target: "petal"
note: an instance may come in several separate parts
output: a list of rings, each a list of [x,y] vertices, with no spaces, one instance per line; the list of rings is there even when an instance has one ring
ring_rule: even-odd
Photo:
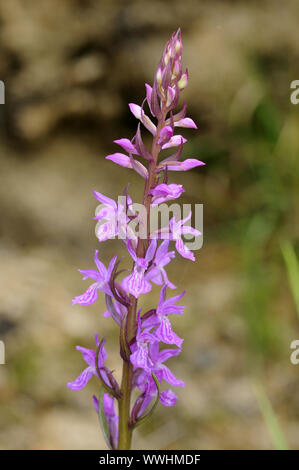
[[[160,325],[160,321],[158,317],[155,315],[154,315],[149,318],[146,319],[142,322],[142,326],[145,328],[151,329],[152,328]]]
[[[172,349],[165,349],[160,351],[159,354],[156,359],[156,362],[159,362],[160,364],[172,357],[177,356],[181,353],[181,349],[174,348]]]
[[[149,351],[150,357],[153,363],[155,364],[158,362],[159,358],[159,342],[157,341],[155,341],[149,345]]]
[[[145,370],[145,371],[149,370],[148,349],[146,345],[138,345],[137,343],[137,348],[135,352],[131,354],[130,359],[131,363],[137,368],[140,368]]]
[[[166,391],[162,391],[160,395],[160,402],[165,406],[170,407],[175,405],[177,401],[177,397],[174,392],[173,392],[170,390],[164,390]]]
[[[146,91],[146,96],[147,102],[151,112],[152,115],[153,113],[151,107],[152,90],[152,87],[150,85],[146,83],[145,85]]]
[[[195,261],[195,257],[193,253],[188,249],[181,238],[178,238],[176,242],[176,248],[179,254],[183,257],[190,260]]]
[[[163,278],[160,269],[157,267],[151,267],[147,272],[145,275],[145,279],[148,281],[150,281],[157,285],[162,285],[163,283]]]
[[[108,267],[106,279],[108,280],[106,281],[110,280],[111,275],[114,268],[117,257],[117,255],[115,255],[111,260]]]
[[[170,281],[169,280],[165,269],[163,268],[159,268],[161,269],[161,273],[164,283],[171,289],[176,289],[176,286]]]
[[[115,143],[119,145],[126,151],[129,153],[136,154],[138,154],[136,149],[135,147],[129,139],[125,138],[120,138],[122,139],[114,140],[114,144]],[[122,155],[121,153],[120,155]]]
[[[123,167],[130,168],[132,169],[132,165],[129,156],[128,156],[124,154],[120,153],[116,152],[118,153],[111,154],[105,157],[108,160],[110,160],[119,165]]]
[[[129,107],[131,112],[135,117],[136,118],[140,120],[141,118],[141,107],[138,105],[133,103],[129,103]]]
[[[73,390],[80,390],[85,387],[88,382],[91,378],[93,374],[91,367],[87,367],[89,368],[84,369],[82,373],[72,382],[67,383],[67,387]]]
[[[164,301],[165,303],[166,295],[166,286],[163,286],[160,292],[159,302],[158,305],[158,309],[163,306]]]
[[[148,171],[144,165],[140,162],[137,160],[133,159],[133,157],[130,157],[131,168],[135,171],[141,176],[145,179],[148,177]]]
[[[117,234],[117,221],[115,216],[108,221],[104,223],[98,223],[96,227],[96,235],[99,242],[101,242],[114,238]]]
[[[98,250],[95,251],[94,261],[100,274],[101,278],[102,282],[103,281],[106,279],[107,275],[107,270],[105,266],[98,258]]]
[[[76,349],[82,353],[83,358],[88,365],[94,368],[95,364],[95,356],[96,356],[94,351],[80,346],[77,346]]]
[[[193,235],[195,237],[202,235],[202,233],[198,230],[188,225],[183,225],[181,228],[181,233],[182,235],[189,234]]]
[[[179,337],[176,333],[173,332],[170,321],[169,320],[165,315],[161,320],[160,326],[156,329],[154,333],[156,334],[157,338],[167,344],[174,344],[180,348],[183,342],[183,339]]]
[[[174,100],[176,97],[176,90],[170,86],[168,86],[167,99],[166,105],[167,107],[171,105],[171,104]]]
[[[132,246],[131,241],[128,241],[126,245],[128,251],[130,255],[134,261],[137,261],[137,256],[135,251]]]
[[[156,127],[150,119],[144,112],[140,106],[136,104],[132,103],[129,103],[129,106],[130,110],[135,117],[140,120],[147,129],[154,135],[156,134]]]
[[[92,219],[96,220],[100,220],[104,219],[108,220],[112,217],[115,212],[115,210],[113,207],[106,205],[104,207],[100,207],[98,206],[96,210],[96,216]]]
[[[188,69],[185,70],[187,71],[183,74],[182,75],[179,81],[178,82],[178,86],[181,91],[185,88],[186,88],[186,87],[188,83]]]
[[[179,127],[188,128],[192,128],[197,129],[197,125],[195,123],[192,119],[187,117],[174,122],[174,126]]]
[[[157,246],[157,240],[155,239],[153,239],[150,244],[147,250],[145,258],[147,262],[150,262],[153,258],[155,254]]]
[[[163,146],[165,144],[169,142],[169,141],[173,136],[173,128],[170,126],[166,126],[161,129],[159,139],[157,144]]]
[[[122,280],[122,285],[125,290],[131,294],[136,298],[138,298],[140,294],[144,294],[148,293],[151,289],[151,284],[147,281],[146,281],[144,277],[144,273],[139,273],[136,271],[132,271],[134,272]]]
[[[197,159],[187,159],[182,162],[176,162],[173,164],[170,162],[167,163],[167,169],[170,171],[187,171],[194,168],[198,166],[203,166],[206,164],[205,163]]]
[[[176,296],[171,297],[164,302],[163,307],[163,313],[169,314],[171,313],[175,313],[182,314],[185,306],[173,305],[178,301],[185,295],[186,291],[184,290],[182,293]]]
[[[97,199],[103,204],[107,204],[107,205],[112,207],[116,209],[117,206],[115,201],[112,199],[94,190],[93,189],[93,193],[96,198]]]
[[[169,383],[171,385],[175,386],[179,386],[184,387],[185,385],[186,384],[182,381],[176,378],[174,375],[167,366],[163,365],[162,369],[163,375],[163,379]]]
[[[92,304],[97,300],[98,296],[98,291],[97,293],[98,288],[98,284],[94,282],[87,290],[87,291],[79,296],[76,296],[72,301],[73,306],[75,304],[88,305]]]
[[[83,280],[85,280],[89,278],[93,280],[98,282],[102,280],[102,278],[99,272],[94,270],[79,270],[81,269],[77,270],[83,275]]]
[[[175,147],[181,145],[182,142],[183,144],[188,141],[181,135],[174,135],[176,136],[172,136],[168,142],[162,145],[162,148],[163,150],[169,148]]]
[[[169,241],[170,240],[164,240],[160,245],[157,250],[155,260],[156,263],[160,264],[160,260],[163,260],[167,253],[168,253]]]

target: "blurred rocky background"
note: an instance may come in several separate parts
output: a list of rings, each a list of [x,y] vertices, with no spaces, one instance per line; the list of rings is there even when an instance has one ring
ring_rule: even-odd
[[[127,102],[142,102],[145,82],[150,82],[165,43],[172,31],[181,25],[184,44],[184,62],[190,73],[190,83],[184,94],[190,114],[199,125],[199,132],[187,131],[186,156],[199,156],[208,166],[175,177],[188,190],[182,202],[204,203],[204,244],[194,263],[178,259],[170,268],[170,279],[187,292],[187,313],[176,321],[176,331],[185,338],[183,354],[171,365],[177,376],[186,382],[186,388],[179,391],[179,401],[173,410],[159,408],[151,422],[137,431],[134,448],[195,449],[260,449],[278,447],[272,412],[289,448],[299,448],[299,367],[290,363],[290,342],[299,338],[299,323],[281,250],[285,240],[298,247],[299,183],[299,106],[290,104],[290,82],[299,78],[298,0],[220,0],[149,1],[101,0],[0,0],[0,78],[6,84],[6,104],[0,107],[1,134],[0,147],[0,209],[1,213],[0,252],[0,338],[6,344],[6,364],[0,366],[0,449],[97,449],[105,447],[91,400],[92,393],[97,393],[97,382],[93,381],[81,392],[66,390],[66,383],[75,378],[84,367],[82,357],[75,349],[76,344],[92,348],[94,330],[108,338],[109,367],[119,371],[116,330],[109,319],[103,318],[104,305],[102,300],[90,307],[71,306],[71,298],[84,291],[85,285],[76,269],[93,267],[93,249],[97,246],[92,218],[96,205],[91,190],[95,189],[114,198],[130,180],[132,184],[132,195],[139,198],[142,190],[139,177],[104,160],[105,154],[117,151],[112,139],[134,136],[136,123],[128,110]],[[118,243],[109,242],[99,247],[102,260],[108,262]]]

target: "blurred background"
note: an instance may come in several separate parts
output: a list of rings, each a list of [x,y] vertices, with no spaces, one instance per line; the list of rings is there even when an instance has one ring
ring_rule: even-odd
[[[299,338],[299,318],[296,309],[296,279],[295,252],[298,247],[299,179],[299,107],[290,103],[290,83],[299,78],[298,0],[258,0],[110,1],[92,0],[0,0],[0,78],[6,84],[6,104],[1,106],[0,173],[1,232],[0,237],[0,338],[6,345],[6,364],[0,366],[0,449],[105,449],[91,399],[99,387],[95,379],[81,392],[68,391],[65,385],[82,371],[85,363],[74,345],[93,347],[93,331],[108,339],[109,364],[119,378],[117,332],[111,320],[101,317],[105,309],[102,297],[93,307],[71,306],[71,299],[87,288],[76,268],[93,268],[93,253],[96,246],[104,263],[119,249],[117,240],[98,246],[92,218],[97,204],[90,192],[94,189],[115,198],[130,180],[134,199],[141,200],[142,179],[104,159],[105,155],[118,151],[112,140],[135,135],[136,122],[129,112],[127,102],[141,103],[145,93],[144,82],[152,83],[153,73],[169,35],[181,25],[184,45],[184,65],[189,67],[190,82],[182,97],[189,105],[189,114],[199,126],[199,132],[186,130],[185,157],[198,157],[208,165],[188,173],[170,175],[187,188],[182,203],[204,203],[204,244],[194,263],[179,258],[169,267],[169,278],[182,290],[187,289],[185,317],[176,318],[175,329],[185,340],[180,358],[170,361],[170,367],[187,387],[178,391],[179,401],[172,410],[159,407],[152,421],[137,430],[133,447],[144,449],[231,449],[299,448],[299,367],[290,363],[290,342]],[[155,306],[157,289],[146,303]]]

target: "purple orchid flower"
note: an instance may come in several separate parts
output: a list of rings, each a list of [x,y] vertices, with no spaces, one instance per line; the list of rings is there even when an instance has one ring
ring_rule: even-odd
[[[183,235],[191,235],[195,237],[202,235],[200,231],[188,225],[184,225],[187,221],[191,219],[192,212],[190,212],[188,216],[182,220],[176,221],[174,216],[170,221],[169,226],[169,231],[171,235],[172,240],[175,240],[176,242],[175,246],[177,251],[182,257],[195,261],[195,257],[194,255],[185,244],[182,238]]]
[[[115,237],[118,236],[123,239],[128,238],[134,240],[136,237],[133,231],[127,225],[129,221],[129,215],[133,215],[132,208],[132,200],[130,196],[124,197],[124,201],[121,200],[117,203],[112,199],[105,196],[97,191],[93,191],[94,195],[104,206],[99,210],[93,220],[102,221],[106,222],[97,225],[96,234],[99,241],[102,242]]]
[[[157,338],[161,341],[168,344],[176,344],[180,349],[183,341],[172,329],[171,324],[168,316],[172,314],[177,314],[182,315],[184,312],[184,306],[175,305],[175,303],[181,299],[185,295],[185,291],[181,294],[177,296],[172,297],[166,300],[166,286],[163,286],[161,290],[159,302],[156,312],[156,316],[159,321],[159,325],[156,329],[154,333]]]
[[[141,294],[145,294],[149,292],[152,287],[146,278],[145,274],[150,262],[153,258],[156,250],[157,241],[153,239],[148,248],[146,253],[145,258],[141,258],[137,257],[136,252],[132,249],[130,241],[127,246],[129,252],[135,263],[134,268],[131,274],[122,280],[122,287],[136,298],[138,298]]]
[[[177,161],[172,161],[168,160],[160,163],[158,166],[159,169],[165,169],[167,165],[167,170],[170,171],[187,171],[196,167],[205,165],[205,163],[197,159],[191,158],[193,159],[187,159],[181,162]]]
[[[149,357],[149,353],[148,346],[151,343],[156,342],[155,336],[148,331],[150,330],[144,330],[142,331],[140,315],[140,311],[138,311],[137,326],[136,342],[131,346],[131,350],[130,361],[137,369],[140,368],[147,372],[151,371],[152,363]]]
[[[72,303],[75,304],[88,305],[92,304],[97,300],[98,296],[98,291],[103,292],[108,295],[112,295],[111,290],[109,284],[110,279],[117,257],[118,256],[114,256],[110,262],[107,270],[105,266],[98,258],[98,250],[96,250],[95,253],[94,261],[97,267],[97,271],[95,270],[79,270],[80,273],[83,274],[83,281],[89,278],[95,281],[94,283],[90,285],[86,292],[78,296],[74,297]]]
[[[177,287],[169,281],[165,268],[165,267],[171,260],[175,255],[174,251],[168,251],[169,244],[169,240],[164,240],[158,248],[153,262],[151,266],[145,275],[145,279],[152,282],[157,285],[161,285],[166,284],[170,289],[174,289]]]
[[[88,367],[84,369],[82,373],[73,381],[68,383],[67,387],[73,390],[80,390],[85,387],[93,375],[98,376],[95,363],[96,359],[96,352],[90,349],[85,348],[77,345],[76,349],[81,352],[85,361],[88,365]],[[103,341],[99,352],[98,361],[98,368],[100,369],[104,367],[104,364],[107,358],[107,354],[104,347],[105,341]],[[96,341],[97,346],[99,346],[98,338],[96,333],[95,335]],[[104,373],[103,375],[103,379],[106,380]]]
[[[145,393],[144,401],[140,410],[140,414],[142,414],[152,400],[157,394],[157,387],[151,373],[153,372],[160,383],[164,380],[169,384],[173,386],[179,386],[183,387],[185,386],[184,382],[176,378],[174,374],[170,370],[164,363],[166,361],[170,358],[179,355],[181,351],[180,349],[166,349],[159,351],[159,341],[149,343],[149,354],[151,363],[151,367],[150,371],[145,370],[138,376],[137,383],[138,388]],[[172,390],[168,389],[161,392],[160,397],[160,402],[165,406],[173,406],[178,399]]]
[[[144,320],[143,327],[150,330],[151,328],[156,327],[153,333],[158,340],[163,342],[167,344],[174,344],[181,348],[183,341],[172,329],[171,323],[168,316],[172,314],[177,314],[182,315],[184,312],[184,306],[175,305],[177,301],[178,301],[185,295],[185,291],[181,294],[177,296],[172,297],[166,300],[166,290],[167,286],[165,284],[161,289],[159,302],[155,314]]]
[[[179,198],[184,191],[185,193],[185,190],[181,184],[169,184],[163,183],[158,185],[150,191],[150,193],[153,197],[151,206],[155,206],[165,202]]]

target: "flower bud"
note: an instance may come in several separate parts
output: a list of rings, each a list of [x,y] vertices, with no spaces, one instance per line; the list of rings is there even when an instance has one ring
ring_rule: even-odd
[[[161,67],[158,67],[156,74],[156,79],[159,86],[161,85],[162,81],[162,72]]]
[[[188,71],[186,68],[186,72],[183,74],[178,82],[178,86],[180,90],[182,90],[187,87],[188,81]]]
[[[166,106],[169,107],[171,105],[175,98],[176,93],[175,91],[172,87],[168,87],[167,95],[167,99]]]

